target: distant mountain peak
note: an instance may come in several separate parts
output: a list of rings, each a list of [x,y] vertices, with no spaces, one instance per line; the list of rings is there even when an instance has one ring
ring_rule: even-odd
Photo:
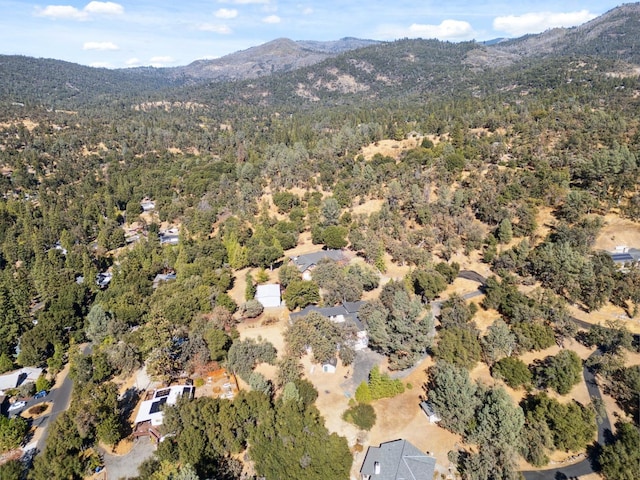
[[[172,69],[176,76],[186,76],[194,79],[227,80],[239,80],[260,77],[280,71],[289,71],[318,63],[326,59],[354,49],[365,47],[379,42],[348,37],[335,41],[295,41],[288,38],[278,38],[262,44],[212,60],[198,60],[184,67],[179,67]]]

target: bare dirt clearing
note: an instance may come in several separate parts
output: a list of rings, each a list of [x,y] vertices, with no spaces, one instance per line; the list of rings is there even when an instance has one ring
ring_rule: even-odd
[[[391,157],[397,160],[402,152],[411,149],[416,148],[423,137],[411,137],[402,141],[390,140],[382,140],[370,145],[366,146],[361,149],[361,153],[366,160],[371,160],[375,154],[379,154]]]
[[[261,339],[268,341],[274,345],[278,352],[278,357],[283,357],[285,350],[285,344],[283,334],[288,325],[288,310],[284,307],[279,308],[268,308],[259,318],[242,321],[237,327],[241,339],[251,338],[257,340]],[[271,317],[276,320],[266,326],[264,320]]]
[[[640,248],[640,224],[629,219],[621,218],[616,214],[608,214],[604,216],[605,224],[601,230],[593,246],[594,250],[602,250],[613,251],[618,246],[624,246],[632,248]]]

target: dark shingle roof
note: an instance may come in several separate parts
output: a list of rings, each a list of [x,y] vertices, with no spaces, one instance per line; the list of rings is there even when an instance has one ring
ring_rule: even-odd
[[[322,250],[322,251],[291,257],[292,260],[300,272],[302,272],[315,265],[323,259],[329,259],[338,262],[345,260],[344,253],[340,250]]]
[[[380,447],[369,447],[365,459],[359,473],[366,475],[371,475],[373,480],[432,480],[434,474],[436,461],[434,457],[427,456],[409,442],[401,439],[380,444]],[[375,474],[376,465],[379,465],[379,473]]]
[[[358,312],[360,309],[366,302],[362,301],[356,302],[346,302],[339,306],[327,307],[320,307],[316,305],[309,305],[299,312],[290,313],[290,320],[296,320],[305,316],[312,312],[316,312],[328,318],[335,317],[342,315],[346,322],[353,322],[358,330],[359,331],[364,330],[364,325],[358,317]]]

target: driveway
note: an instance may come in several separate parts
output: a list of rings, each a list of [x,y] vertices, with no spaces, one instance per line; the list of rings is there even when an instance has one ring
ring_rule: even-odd
[[[156,445],[151,441],[149,437],[140,437],[134,441],[133,447],[126,455],[114,455],[103,451],[103,458],[105,467],[106,477],[110,480],[114,480],[138,477],[138,468],[144,461],[152,456],[156,449]]]
[[[349,379],[344,382],[340,385],[343,390],[353,395],[357,387],[364,381],[368,381],[369,373],[373,367],[382,363],[385,357],[367,348],[356,352],[355,358],[353,363],[351,366],[352,373]]]

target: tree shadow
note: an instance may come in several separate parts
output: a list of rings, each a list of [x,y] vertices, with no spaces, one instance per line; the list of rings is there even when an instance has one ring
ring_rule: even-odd
[[[586,450],[587,456],[593,470],[597,472],[601,470],[601,465],[599,459],[602,452],[602,446],[598,442],[594,442],[594,443],[588,446]],[[607,442],[609,442],[608,436],[609,437],[611,436],[611,432],[607,430],[605,433],[605,438],[607,438]]]
[[[129,387],[119,399],[118,406],[121,413],[121,418],[128,419],[133,412],[140,398],[140,393],[136,387]],[[128,436],[133,433],[133,430],[130,422],[123,422],[122,427],[122,434],[123,438]]]

